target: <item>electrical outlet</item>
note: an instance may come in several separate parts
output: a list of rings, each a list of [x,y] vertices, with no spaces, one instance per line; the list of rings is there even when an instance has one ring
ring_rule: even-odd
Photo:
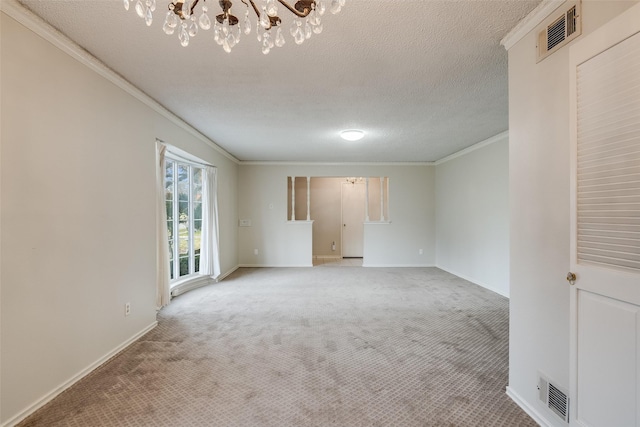
[[[130,314],[131,310],[131,306],[129,302],[125,303],[125,316],[128,316]]]
[[[258,255],[259,253],[258,249],[256,249],[258,248],[254,249],[254,255]]]
[[[420,254],[418,255],[423,255],[423,249],[419,249],[418,253]]]

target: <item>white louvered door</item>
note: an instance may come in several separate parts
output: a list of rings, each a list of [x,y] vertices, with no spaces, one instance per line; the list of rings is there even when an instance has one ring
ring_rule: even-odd
[[[640,8],[633,7],[629,16],[623,15],[571,47],[572,167],[571,195],[571,272],[577,276],[571,289],[571,365],[570,418],[572,425],[600,427],[619,426],[640,426],[640,36],[639,32]]]

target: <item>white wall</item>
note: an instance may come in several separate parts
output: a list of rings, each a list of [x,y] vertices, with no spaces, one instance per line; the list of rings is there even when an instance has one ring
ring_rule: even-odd
[[[75,377],[155,322],[156,243],[155,238],[155,137],[174,144],[219,167],[220,175],[220,221],[223,272],[237,266],[237,165],[205,143],[15,21],[2,12],[1,37],[2,134],[1,159],[2,204],[1,279],[1,424],[20,418]],[[132,314],[124,318],[124,302],[131,302]]]
[[[508,135],[502,134],[485,142],[480,143],[465,152],[436,163],[436,266],[485,287],[505,296],[509,296],[509,202]]]
[[[569,290],[565,277],[569,269],[569,48],[565,46],[538,64],[535,60],[536,34],[532,31],[509,50],[509,100],[510,236],[510,359],[509,392],[521,405],[547,419],[552,425],[567,426],[539,402],[536,386],[539,370],[563,388],[569,390]],[[583,34],[587,34],[636,3],[608,1],[582,1]]]
[[[301,177],[385,176],[390,178],[390,194],[389,198],[391,223],[365,225],[364,263],[368,266],[430,266],[435,264],[435,250],[434,167],[427,165],[345,165],[337,166],[274,164],[268,165],[244,164],[239,167],[239,218],[252,220],[252,227],[239,227],[239,261],[241,265],[272,266],[311,265],[311,249],[306,253],[307,241],[300,252],[298,248],[301,224],[293,225],[287,222],[287,176]],[[258,255],[254,255],[254,249],[258,249]],[[422,256],[417,252],[423,248]]]

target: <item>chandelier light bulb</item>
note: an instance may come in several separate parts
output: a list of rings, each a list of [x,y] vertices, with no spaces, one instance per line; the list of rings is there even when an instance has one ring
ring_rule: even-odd
[[[252,22],[249,16],[252,9],[255,13],[257,30],[256,35],[263,54],[267,54],[275,47],[282,47],[286,42],[283,32],[284,23],[290,26],[290,32],[296,44],[301,44],[315,34],[320,34],[324,29],[320,18],[328,8],[333,14],[338,13],[345,4],[345,0],[299,0],[292,4],[287,0],[241,0],[246,6],[246,12],[242,23],[232,12],[232,0],[219,0],[219,5],[222,10],[222,14],[214,14],[214,20],[208,15],[208,7],[204,4],[206,0],[169,0],[168,11],[162,26],[163,33],[171,36],[177,31],[180,44],[185,47],[189,45],[190,40],[197,35],[200,29],[205,31],[213,28],[215,43],[222,46],[227,53],[238,43],[243,32],[246,36],[251,33]],[[135,1],[134,9],[138,16],[144,20],[147,26],[152,26],[153,14],[157,7],[157,0],[122,0],[125,10],[129,10]],[[286,20],[277,14],[284,9],[278,7],[278,2],[285,7],[284,14],[291,13]]]
[[[340,132],[340,134],[341,138],[347,141],[357,141],[363,138],[365,133],[361,130],[354,129],[350,129],[348,130],[344,130]]]

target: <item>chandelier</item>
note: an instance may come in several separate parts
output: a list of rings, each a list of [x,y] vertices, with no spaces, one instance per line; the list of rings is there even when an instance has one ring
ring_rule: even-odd
[[[295,43],[299,45],[314,34],[320,34],[323,29],[321,18],[328,8],[332,14],[339,13],[346,0],[299,0],[292,6],[285,0],[241,0],[246,7],[242,24],[238,17],[232,14],[232,2],[228,0],[218,0],[222,12],[214,17],[213,24],[208,14],[207,0],[176,0],[168,4],[168,9],[162,29],[168,36],[177,32],[180,43],[184,47],[188,46],[190,39],[198,34],[199,29],[208,30],[213,27],[214,39],[228,54],[239,41],[241,34],[250,35],[253,25],[249,16],[252,8],[257,18],[256,25],[257,40],[262,46],[262,53],[267,55],[274,46],[281,47],[285,44],[282,21],[278,15],[280,5],[294,16],[290,28],[290,33]],[[156,8],[156,0],[137,0],[134,8],[138,16],[144,19],[147,26],[153,23],[153,13]],[[123,0],[125,9],[129,11],[131,0]],[[197,5],[201,6],[198,12]]]

